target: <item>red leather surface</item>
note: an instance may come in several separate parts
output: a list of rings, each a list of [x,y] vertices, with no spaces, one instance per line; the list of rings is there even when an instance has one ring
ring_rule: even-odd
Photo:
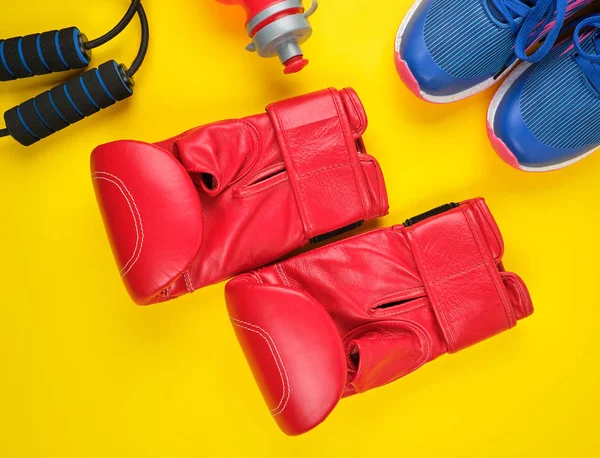
[[[498,260],[494,258],[486,240],[491,240],[492,247],[501,246],[494,231],[485,218],[480,218],[478,214],[461,207],[462,212],[457,211],[450,214],[441,215],[423,224],[419,224],[406,228],[405,233],[432,306],[445,337],[449,352],[455,352],[516,325],[515,313],[497,268]]]
[[[475,199],[408,227],[400,226],[372,231],[310,251],[271,266],[236,277],[225,286],[228,309],[238,337],[263,394],[270,408],[281,395],[282,386],[278,369],[264,344],[251,339],[246,333],[258,328],[271,335],[271,344],[278,349],[280,367],[288,368],[289,400],[294,409],[279,408],[276,421],[287,434],[302,434],[321,422],[340,398],[337,373],[340,363],[345,369],[342,397],[365,391],[398,379],[445,353],[459,350],[508,329],[533,312],[531,300],[524,283],[517,275],[505,272],[501,262],[503,243],[499,230],[483,199]],[[243,321],[247,329],[236,326]]]
[[[227,292],[231,320],[239,340],[245,349],[255,377],[261,386],[269,386],[268,390],[264,391],[265,399],[272,415],[282,430],[291,435],[297,434],[323,421],[335,406],[342,395],[346,379],[346,368],[342,343],[335,325],[323,307],[309,296],[297,291],[276,285],[261,285],[256,282],[249,283],[242,281],[232,285]],[[254,295],[255,301],[250,302],[246,300],[248,294]],[[264,328],[254,323],[268,323],[268,329]],[[310,336],[306,332],[307,328],[311,330]],[[233,316],[240,316],[244,319],[237,319]],[[283,341],[286,345],[278,345]]]
[[[310,239],[356,222],[386,215],[388,206],[383,177],[377,161],[365,152],[362,135],[367,125],[366,113],[353,89],[336,90],[330,89],[273,104],[268,107],[268,113],[198,127],[171,139],[154,144],[126,141],[116,142],[96,148],[92,154],[92,170],[96,194],[117,263],[132,298],[139,305],[167,300],[271,262],[308,243]],[[136,227],[140,233],[143,225],[144,247],[136,249]],[[133,250],[137,261],[132,265],[127,264]],[[118,182],[123,191],[99,175]]]
[[[344,91],[339,95],[331,96],[325,93],[318,97],[311,96],[311,103],[313,111],[310,124],[306,123],[305,114],[298,111],[297,106],[301,98],[292,99],[267,106],[267,110],[274,128],[288,174],[291,186],[299,197],[298,204],[305,230],[310,238],[353,223],[361,219],[363,214],[369,214],[376,210],[372,206],[360,162],[356,160],[356,142],[364,132],[367,122],[363,111],[359,110],[360,104],[354,93]],[[318,192],[324,185],[337,192]],[[343,189],[335,190],[335,183],[344,183]],[[324,214],[329,214],[331,218],[320,218]],[[322,143],[322,138],[329,138],[327,143]],[[331,149],[331,143],[341,146]]]
[[[195,258],[201,245],[203,220],[198,194],[185,169],[167,152],[152,145],[130,141],[123,141],[116,144],[109,144],[98,147],[92,156],[92,176],[98,201],[121,275],[133,300],[139,303],[146,303],[154,298],[157,292],[166,289],[174,278],[180,277]],[[157,169],[161,171],[159,181],[156,176]]]

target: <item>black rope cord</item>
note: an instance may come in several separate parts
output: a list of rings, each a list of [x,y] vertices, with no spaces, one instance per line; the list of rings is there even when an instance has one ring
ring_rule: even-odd
[[[140,20],[141,28],[141,42],[140,47],[138,53],[133,62],[130,68],[126,74],[131,78],[138,71],[142,64],[146,56],[149,44],[149,26],[146,14],[144,9],[140,2],[136,2],[139,4],[137,8],[137,12]]]
[[[86,49],[90,50],[98,47],[106,43],[114,38],[122,32],[126,28],[133,18],[138,10],[138,8],[141,4],[141,0],[133,0],[125,15],[124,16],[115,27],[105,34],[98,38],[88,42],[84,45]]]
[[[10,135],[9,130],[5,128],[4,129],[0,129],[0,138],[2,137],[6,137]]]

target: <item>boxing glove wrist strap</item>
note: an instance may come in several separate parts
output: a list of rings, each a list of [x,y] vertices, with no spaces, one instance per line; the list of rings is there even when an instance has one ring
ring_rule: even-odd
[[[287,100],[269,105],[267,111],[275,131],[288,174],[290,184],[295,195],[304,228],[308,239],[313,239],[343,227],[352,227],[360,224],[369,213],[370,205],[364,175],[360,168],[359,152],[356,142],[360,136],[359,130],[353,127],[344,105],[351,111],[353,118],[360,117],[360,111],[353,109],[352,94],[330,90],[312,94],[305,98],[306,102],[300,105],[291,100]],[[321,142],[321,133],[326,133],[329,141]],[[318,218],[322,214],[331,214],[330,219]],[[361,124],[367,124],[365,118]],[[358,138],[353,137],[356,132]]]
[[[444,334],[449,353],[453,353],[508,329],[516,325],[515,315],[497,265],[499,258],[494,259],[487,245],[498,246],[498,257],[500,253],[499,239],[490,236],[487,241],[480,225],[489,223],[484,219],[477,222],[472,211],[465,211],[462,207],[450,213],[437,215],[434,223],[427,220],[404,229],[409,244],[439,325]],[[485,304],[478,304],[477,308],[456,307],[457,303],[470,304],[468,299],[479,296],[486,297]],[[490,225],[488,234],[498,234],[497,229]]]

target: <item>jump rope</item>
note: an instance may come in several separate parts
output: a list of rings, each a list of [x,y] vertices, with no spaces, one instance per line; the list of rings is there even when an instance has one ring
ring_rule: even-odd
[[[73,124],[133,95],[134,81],[133,77],[142,65],[147,52],[149,41],[149,25],[141,0],[132,0],[127,12],[115,27],[105,34],[91,41],[76,27],[72,27],[19,37],[4,40],[0,38],[0,81],[8,81],[87,67],[91,61],[92,50],[107,43],[119,35],[129,24],[137,13],[141,24],[141,42],[137,55],[129,68],[112,59],[73,78],[5,112],[4,117],[6,128],[0,129],[0,137],[11,137],[24,146],[29,146]]]

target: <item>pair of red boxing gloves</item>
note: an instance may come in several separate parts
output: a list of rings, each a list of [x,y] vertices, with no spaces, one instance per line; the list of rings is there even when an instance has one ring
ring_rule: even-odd
[[[301,434],[323,422],[341,398],[392,382],[443,354],[458,351],[508,329],[534,311],[524,281],[502,268],[503,240],[491,214],[482,198],[444,205],[393,227],[373,230],[277,261],[300,247],[325,240],[387,213],[388,205],[383,176],[376,160],[366,152],[362,137],[368,124],[365,111],[355,91],[330,89],[268,105],[266,113],[202,126],[157,144],[124,140],[97,147],[90,163],[97,197],[122,279],[135,303],[144,305],[165,301],[238,274],[225,288],[230,319],[272,416],[287,435]]]

